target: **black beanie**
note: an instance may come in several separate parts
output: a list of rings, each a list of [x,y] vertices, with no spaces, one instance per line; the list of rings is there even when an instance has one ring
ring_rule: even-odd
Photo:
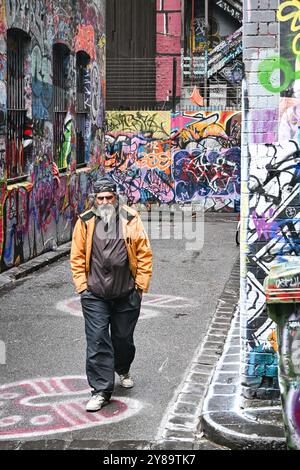
[[[93,189],[94,193],[105,192],[109,192],[116,193],[117,187],[116,183],[108,176],[104,176],[99,178],[95,181],[93,185]]]

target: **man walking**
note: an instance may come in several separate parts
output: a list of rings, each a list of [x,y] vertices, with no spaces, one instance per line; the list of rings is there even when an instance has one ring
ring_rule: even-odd
[[[116,185],[110,177],[106,176],[100,178],[94,183],[93,204],[92,208],[80,215],[75,225],[73,234],[70,260],[73,279],[77,292],[81,294],[81,301],[84,318],[87,344],[86,359],[86,371],[89,384],[92,390],[92,396],[86,406],[86,411],[97,411],[109,402],[114,389],[115,371],[120,377],[120,385],[129,389],[135,384],[129,370],[134,359],[135,353],[133,334],[139,315],[143,292],[148,291],[152,270],[152,253],[149,241],[138,212],[125,205],[121,205],[116,191]]]

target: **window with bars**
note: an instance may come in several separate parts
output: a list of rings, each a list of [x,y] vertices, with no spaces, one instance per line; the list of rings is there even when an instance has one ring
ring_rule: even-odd
[[[25,89],[25,62],[28,58],[30,41],[30,37],[21,30],[15,29],[8,29],[7,32],[7,136],[6,149],[7,179],[13,179],[18,178],[26,175],[26,171],[27,161],[29,156],[24,149],[24,144],[26,129]]]
[[[70,50],[63,44],[55,44],[53,47],[53,86],[54,90],[53,109],[53,153],[54,159],[57,164],[59,169],[65,169],[67,164],[65,157],[63,147],[65,136],[65,122],[67,114],[67,86],[68,70],[70,59]]]
[[[85,157],[87,141],[86,140],[87,130],[90,108],[90,80],[88,66],[90,59],[89,55],[82,51],[76,53],[76,159],[77,167],[86,166]]]

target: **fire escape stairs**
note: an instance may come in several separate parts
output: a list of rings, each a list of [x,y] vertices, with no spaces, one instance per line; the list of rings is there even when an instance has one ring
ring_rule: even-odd
[[[221,71],[224,67],[239,56],[242,52],[242,27],[241,27],[231,35],[215,47],[208,55],[208,64],[207,77],[210,78],[214,75]]]
[[[222,9],[225,12],[230,15],[241,23],[242,23],[242,8],[243,10],[242,1],[240,0],[216,0],[216,5]]]
[[[185,81],[184,83],[187,88],[191,86],[188,82],[193,75],[195,82],[205,75],[209,80],[210,86],[219,87],[227,87],[227,101],[231,99],[234,103],[239,99],[237,94],[238,90],[237,83],[237,76],[242,73],[242,30],[243,4],[243,0],[214,0],[215,5],[220,8],[228,15],[232,17],[240,26],[237,30],[232,33],[205,55],[205,54],[182,58],[183,76]]]
[[[210,78],[218,73],[231,62],[237,58],[242,52],[242,25],[240,28],[215,47],[208,55],[208,60],[207,77]],[[216,5],[222,9],[226,13],[230,15],[242,24],[242,10],[243,8],[241,0],[216,0]]]

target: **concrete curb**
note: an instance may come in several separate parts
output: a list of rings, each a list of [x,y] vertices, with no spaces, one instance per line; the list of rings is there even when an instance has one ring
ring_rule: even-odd
[[[0,274],[0,290],[5,287],[11,287],[17,280],[26,276],[56,261],[70,253],[71,245],[71,241],[64,244],[59,246],[58,246],[57,250],[48,252],[34,258],[25,263],[24,263],[17,267],[14,267]]]
[[[257,401],[253,403],[252,407],[242,408],[242,399],[240,385],[240,342],[239,309],[237,308],[225,345],[224,350],[216,368],[215,372],[208,389],[202,412],[202,426],[206,438],[218,444],[227,446],[231,449],[248,450],[281,450],[286,449],[282,419],[280,406],[263,406],[262,402],[258,407]]]
[[[165,440],[157,441],[132,441],[128,440],[110,441],[94,439],[89,440],[85,439],[66,440],[60,439],[46,439],[44,440],[33,440],[29,441],[11,440],[0,442],[0,450],[67,450],[71,451],[82,450],[105,450],[111,452],[119,450],[147,450],[151,451],[170,450],[192,450],[196,451],[201,450],[226,450],[214,444],[212,444],[205,439],[202,439],[198,442],[189,443]]]

